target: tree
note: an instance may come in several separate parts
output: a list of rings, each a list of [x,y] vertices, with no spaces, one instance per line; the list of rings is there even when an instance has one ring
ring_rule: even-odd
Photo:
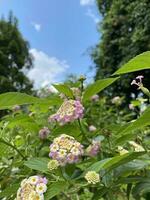
[[[14,17],[12,13],[10,12],[8,20],[6,20],[2,17],[0,21],[0,93],[2,93],[12,91],[17,91],[22,92],[31,93],[32,89],[33,86],[31,81],[27,78],[24,72],[28,70],[32,67],[32,58],[29,52],[29,42],[25,41],[22,35],[19,30],[18,25],[18,20]]]
[[[146,0],[101,0],[97,0],[97,5],[101,15],[102,15],[102,22],[99,28],[101,36],[100,40],[94,49],[92,53],[92,57],[95,64],[96,69],[96,73],[95,80],[110,76],[114,72],[125,63],[132,58],[137,55],[145,51],[150,50],[150,1]],[[149,81],[150,73],[148,70],[143,72],[138,72],[133,74],[125,75],[122,80],[115,83],[115,87],[109,89],[109,93],[115,95],[124,95],[127,101],[131,99],[131,93],[135,93],[137,96],[137,91],[130,86],[130,82],[137,74],[141,74],[145,75],[144,83],[147,88],[149,85]]]

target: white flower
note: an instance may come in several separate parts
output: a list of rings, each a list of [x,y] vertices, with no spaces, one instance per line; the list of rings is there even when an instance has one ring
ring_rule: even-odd
[[[76,156],[78,156],[80,153],[79,149],[77,147],[73,147],[71,150],[71,153]]]
[[[47,188],[47,186],[43,183],[39,183],[38,185],[37,183],[36,190],[36,191],[38,194],[42,194],[46,192]]]
[[[31,176],[28,180],[30,184],[35,185],[38,183],[39,179],[39,177],[37,176]]]
[[[34,191],[35,192],[32,192],[29,196],[29,200],[44,200],[44,195],[43,194],[39,194]]]

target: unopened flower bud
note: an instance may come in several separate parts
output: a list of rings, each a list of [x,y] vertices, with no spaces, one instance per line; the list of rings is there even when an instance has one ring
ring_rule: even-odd
[[[121,105],[122,101],[121,97],[117,96],[113,98],[111,102],[113,103],[111,104],[120,105]]]
[[[87,78],[83,75],[81,75],[78,80],[81,81],[85,81],[86,79]]]
[[[99,153],[100,149],[100,142],[98,141],[94,141],[96,140],[92,141],[92,144],[88,146],[88,148],[86,150],[86,154],[89,156],[93,157],[97,155]]]
[[[89,128],[90,133],[91,132],[95,132],[97,129],[94,125],[90,125]]]
[[[51,131],[47,128],[49,127],[46,127],[42,128],[39,132],[39,138],[42,139],[46,139],[48,136],[50,132]]]
[[[90,171],[86,173],[85,178],[86,179],[88,183],[96,184],[96,183],[100,182],[100,178],[99,174],[94,171]]]
[[[56,160],[51,160],[50,162],[49,160],[48,166],[47,166],[50,171],[53,170],[57,169],[59,166],[59,162]]]
[[[99,96],[96,94],[91,97],[91,101],[98,102],[99,100]]]
[[[20,111],[21,107],[19,105],[15,105],[15,107],[14,105],[12,109],[13,111],[14,112]]]

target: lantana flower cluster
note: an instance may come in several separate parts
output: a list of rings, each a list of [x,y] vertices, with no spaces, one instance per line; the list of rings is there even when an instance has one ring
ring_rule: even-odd
[[[63,134],[56,138],[55,138],[53,142],[50,146],[50,152],[49,156],[53,159],[58,161],[61,166],[63,166],[68,163],[74,163],[78,162],[80,158],[83,154],[83,146],[72,137],[68,135],[64,134]]]
[[[71,122],[77,119],[79,119],[83,117],[84,108],[81,103],[80,101],[76,100],[65,100],[61,106],[56,113],[57,114],[52,115],[49,119],[49,121],[54,121],[54,120],[58,122],[63,125],[64,124],[68,122]]]
[[[47,185],[47,179],[45,177],[43,178],[39,176],[32,176],[28,178],[23,180],[21,183],[21,185],[17,192],[17,195],[16,200],[44,200],[44,193],[46,192],[47,188],[46,183]]]
[[[88,183],[92,184],[96,184],[96,183],[100,182],[100,178],[99,174],[94,171],[88,171],[85,176],[85,180],[86,179]]]

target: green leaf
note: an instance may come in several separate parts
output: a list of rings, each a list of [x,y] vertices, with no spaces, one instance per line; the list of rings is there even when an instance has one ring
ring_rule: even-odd
[[[27,130],[33,132],[31,131],[38,132],[39,128],[39,127],[35,122],[33,119],[26,115],[20,115],[18,116],[13,117],[15,118],[10,118],[9,122],[7,126],[8,128],[21,127]]]
[[[134,196],[136,197],[137,196],[141,196],[139,195],[145,194],[150,192],[150,180],[149,182],[145,182],[139,183],[133,188],[133,192],[132,190]]]
[[[57,182],[52,184],[49,186],[47,191],[45,195],[45,199],[47,200],[51,199],[62,192],[64,192],[64,190],[68,187],[68,183],[63,181],[59,182]]]
[[[80,130],[78,126],[79,125],[73,124],[67,124],[62,126],[61,126],[54,129],[52,134],[55,136],[57,136],[61,134],[67,134],[71,136],[73,136],[77,139],[78,138],[80,134]]]
[[[18,105],[30,104],[39,102],[41,100],[36,97],[30,96],[26,94],[22,93],[14,92],[7,92],[9,93],[4,93],[0,95],[0,110],[5,109],[7,109],[13,106]]]
[[[107,170],[108,171],[112,170],[118,167],[135,159],[140,156],[144,155],[146,153],[144,152],[135,152],[131,153],[127,153],[123,155],[116,156],[112,158],[108,158],[97,162],[93,164],[88,168],[85,171],[81,176],[82,178],[86,173],[88,171],[94,171],[98,172],[103,169]]]
[[[9,197],[12,195],[16,194],[19,187],[19,184],[14,184],[10,186],[5,189],[1,192],[0,193],[0,198]]]
[[[136,160],[138,159],[135,160],[120,166],[115,170],[115,177],[119,177],[127,175],[131,173],[131,175],[134,170],[134,172],[137,171],[141,170],[143,169],[149,166],[150,166],[150,161],[148,160],[143,159],[141,160]]]
[[[47,158],[32,158],[29,160],[24,162],[24,165],[31,169],[39,171],[44,172],[46,173],[48,170],[47,165],[49,161],[49,159]]]
[[[106,159],[96,162],[86,169],[81,176],[81,177],[78,178],[84,177],[87,172],[90,171],[94,171],[99,172],[102,168],[103,170],[103,168],[105,164],[106,163],[110,160],[112,159],[110,158],[106,158]]]
[[[148,52],[145,52],[135,57],[128,62],[115,72],[113,75],[119,75],[132,72],[143,70],[148,69],[150,69],[150,51],[146,51]]]
[[[150,125],[150,119],[149,121],[150,117],[150,107],[148,107],[145,111],[137,120],[132,123],[131,123],[128,125],[127,126],[122,132],[122,134],[137,130],[138,129],[142,128],[148,125]]]
[[[128,133],[130,134],[127,134],[123,135],[116,139],[115,138],[114,144],[115,142],[115,146],[122,145],[126,143],[126,142],[135,138],[136,136],[136,134]]]
[[[105,163],[103,167],[104,169],[109,171],[114,169],[121,165],[122,165],[131,161],[135,159],[140,156],[144,155],[146,152],[144,151],[145,152],[140,152],[126,153],[126,154],[113,157],[112,159]]]
[[[61,93],[62,93],[71,98],[75,97],[74,96],[72,91],[67,85],[63,84],[53,84],[54,87]]]
[[[109,78],[101,80],[99,80],[92,84],[87,87],[83,95],[83,101],[89,100],[90,97],[98,93],[110,85],[118,79],[119,77],[115,78]]]

